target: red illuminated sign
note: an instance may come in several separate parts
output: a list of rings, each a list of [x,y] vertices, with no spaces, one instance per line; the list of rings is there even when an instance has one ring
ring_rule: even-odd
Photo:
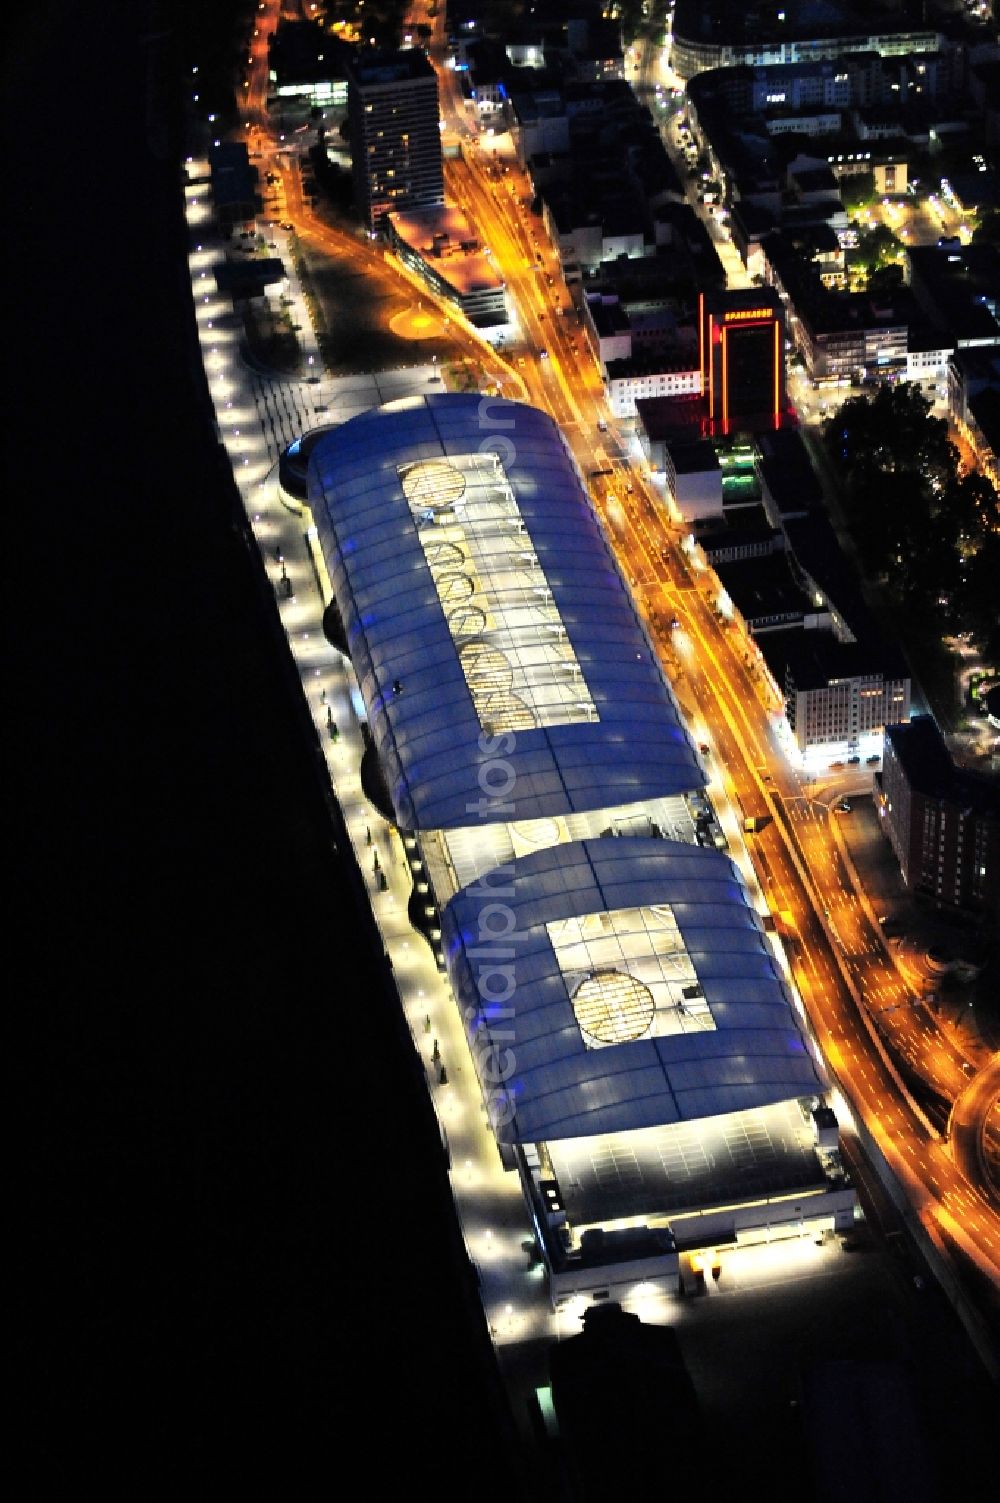
[[[726,323],[739,322],[775,317],[774,310],[769,308],[756,308],[747,310],[734,310],[725,312],[723,316]]]

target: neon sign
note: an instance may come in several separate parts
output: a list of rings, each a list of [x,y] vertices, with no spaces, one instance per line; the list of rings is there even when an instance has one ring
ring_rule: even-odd
[[[774,310],[770,308],[756,308],[756,309],[728,311],[724,313],[724,322],[728,323],[746,321],[767,318],[772,318],[776,316]]]

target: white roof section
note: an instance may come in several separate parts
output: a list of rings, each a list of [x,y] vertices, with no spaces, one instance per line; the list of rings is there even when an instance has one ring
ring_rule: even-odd
[[[387,216],[389,223],[400,238],[462,296],[478,291],[504,288],[504,281],[488,251],[484,250],[467,218],[455,204],[444,204],[390,212]]]
[[[496,820],[524,821],[641,802],[704,786],[706,776],[593,509],[578,469],[555,422],[533,407],[472,394],[439,394],[403,400],[355,417],[317,444],[308,467],[310,504],[400,828],[450,829]],[[483,773],[484,764],[500,756],[510,773]]]
[[[450,977],[464,1018],[491,1118],[502,1141],[535,1142],[627,1131],[755,1108],[823,1091],[825,1084],[763,931],[731,859],[718,851],[658,839],[604,838],[550,848],[520,859],[492,878],[456,894],[442,912],[442,938]],[[586,987],[588,968],[566,969],[552,940],[567,920],[634,911],[669,913],[697,982],[696,1009],[711,1014],[659,1033],[651,1011],[647,1036],[605,1045],[584,1033],[578,999]],[[649,980],[651,963],[661,968],[664,962],[632,934],[613,963],[606,949],[599,969]],[[631,1027],[643,1012],[629,996],[623,1021]],[[583,1020],[591,1021],[590,998]]]

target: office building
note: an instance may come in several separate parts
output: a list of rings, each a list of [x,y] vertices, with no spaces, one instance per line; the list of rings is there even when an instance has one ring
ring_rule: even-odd
[[[732,6],[728,0],[678,0],[674,14],[671,65],[678,77],[686,81],[701,72],[742,63],[752,67],[782,63],[798,64],[836,60],[845,63],[851,54],[874,53],[888,58],[937,52],[941,46],[941,37],[935,28],[909,26],[907,18],[878,10],[876,29],[869,29],[863,9],[834,1],[824,7],[822,24],[817,24],[818,9],[805,5],[776,10],[767,15],[759,8]]]
[[[867,758],[881,754],[885,725],[908,718],[910,710],[910,678],[902,661],[895,661],[882,645],[839,640],[831,630],[788,630],[761,645],[773,678],[784,696],[787,722],[801,756],[823,759],[852,757]]]
[[[444,200],[442,156],[436,76],[426,56],[420,49],[406,49],[393,53],[362,51],[347,65],[349,122],[356,209],[369,230],[380,230],[390,211],[440,206]]]
[[[699,296],[700,366],[710,432],[723,436],[742,429],[779,428],[785,408],[784,317],[780,298],[770,290],[754,289],[747,291],[713,291]]]
[[[677,343],[670,346],[653,347],[623,359],[607,361],[605,383],[610,408],[616,418],[636,417],[638,401],[666,397],[696,395],[700,393],[701,378],[697,365],[697,354],[693,347],[685,348]]]
[[[706,439],[671,441],[663,444],[663,463],[667,492],[684,522],[696,526],[710,519],[721,520],[723,516],[723,474],[714,445]]]
[[[1000,871],[1000,785],[994,777],[957,768],[932,717],[920,716],[907,723],[887,727],[882,769],[876,780],[877,803],[884,831],[896,855],[907,887],[933,898],[939,905],[979,911],[998,907],[997,882]]]
[[[347,85],[345,69],[353,50],[347,43],[333,36],[314,21],[296,21],[280,20],[269,44],[269,90],[280,111],[287,100],[300,100],[312,107],[342,107],[347,101]]]
[[[472,324],[481,327],[503,325],[508,319],[505,296],[505,285],[488,250],[481,245],[465,216],[453,205],[422,210],[390,213],[386,218],[390,242],[402,260],[442,297],[453,303]]]

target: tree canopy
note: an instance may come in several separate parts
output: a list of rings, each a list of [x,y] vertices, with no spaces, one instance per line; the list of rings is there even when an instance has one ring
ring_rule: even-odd
[[[1000,614],[997,607],[996,581],[1000,576],[1000,502],[990,481],[978,471],[961,471],[959,452],[949,438],[947,422],[931,415],[931,405],[915,385],[882,383],[871,396],[850,397],[824,426],[824,440],[833,468],[841,480],[845,508],[864,566],[883,581],[898,605],[917,614],[939,631],[971,631],[983,654],[1000,663]]]
[[[981,214],[979,222],[972,235],[973,242],[1000,246],[1000,209],[989,209]]]
[[[859,264],[863,264],[873,271],[898,261],[903,249],[902,241],[884,224],[879,223],[859,230],[858,243],[855,258]]]

